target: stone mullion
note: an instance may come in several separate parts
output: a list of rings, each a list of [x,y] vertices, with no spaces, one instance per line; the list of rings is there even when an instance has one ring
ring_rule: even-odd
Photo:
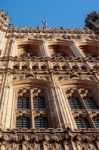
[[[65,98],[61,89],[61,86],[60,88],[58,84],[55,80],[57,79],[54,78],[55,84],[55,88],[57,96],[58,103],[60,111],[60,115],[61,121],[62,119],[61,123],[63,120],[63,126],[66,128],[68,124],[68,121],[69,120],[69,121],[72,119],[70,119],[69,118],[68,116],[72,117],[70,116],[70,112],[65,111],[67,110],[65,100]],[[68,120],[67,120],[67,116],[68,117]],[[62,117],[63,118],[61,118],[61,117]],[[71,122],[71,124],[72,124],[72,123]]]
[[[60,91],[60,87],[58,87],[58,84],[56,88],[59,104],[59,105],[61,111],[63,123],[65,128],[67,123],[66,120],[67,115],[65,109],[63,102],[64,102],[64,100],[62,94]]]
[[[13,100],[14,100],[12,96],[11,89],[12,91],[11,87],[7,87],[7,93],[6,97],[7,99],[6,112],[5,126],[5,128],[11,128],[11,120],[12,122],[11,118],[12,120],[12,115],[10,114],[16,114],[14,112],[15,108],[16,107],[11,104],[13,104]],[[12,110],[13,108],[13,113],[11,112]]]
[[[61,119],[62,119],[60,115],[61,111],[59,106],[59,102],[58,98],[59,100],[58,95],[56,88],[57,84],[56,86],[55,79],[55,78],[52,74],[52,82],[53,84],[51,89],[53,97],[53,100],[55,108],[54,111],[56,111],[56,115],[57,115],[56,119],[57,119],[59,124],[59,128],[62,128],[62,123]]]
[[[81,105],[83,104],[84,106],[82,99],[78,90],[77,91],[77,92],[79,96],[77,97],[80,97],[80,101]],[[74,127],[78,129],[75,121],[75,115],[73,115],[74,120],[73,118],[74,122],[73,120],[74,124]],[[77,110],[77,114],[79,115],[79,110]],[[73,114],[73,110],[72,108],[72,112]],[[80,111],[82,111],[81,109]]]
[[[32,69],[32,63],[30,59],[29,61],[29,67],[31,71]]]
[[[60,98],[62,109],[63,111],[64,109],[64,114],[63,119],[64,117],[65,129],[68,125],[69,127],[70,121],[71,119],[72,121],[71,113],[67,111],[68,109],[66,102],[65,95],[64,96],[61,88],[60,86]],[[69,118],[70,118],[70,119],[69,120]],[[72,123],[71,122],[71,124],[72,124]]]
[[[81,94],[79,92],[80,98],[83,104],[86,111],[87,116],[88,120],[92,121],[88,123],[91,123],[92,127],[96,128],[95,127],[95,126],[93,122],[88,109],[87,110],[87,106],[86,106]]]
[[[49,92],[48,89],[45,89],[44,96],[46,107],[45,109],[48,110],[46,114],[47,117],[49,122],[51,123],[49,123],[50,127],[54,126],[51,124],[54,122],[53,118],[53,114],[51,110],[52,108],[52,104],[53,106],[51,99],[52,101],[50,94],[49,96]]]
[[[17,107],[17,98],[18,96],[14,89],[12,90],[11,88],[12,99],[12,103],[11,116],[11,123],[10,124],[11,128],[16,128],[16,121],[17,117],[16,113]],[[12,94],[12,92],[13,92],[13,93]]]
[[[22,70],[22,63],[24,62],[20,61],[20,70]]]
[[[76,54],[77,54],[78,57],[83,57],[81,58],[85,57],[84,53],[83,53],[77,44],[74,40],[72,40],[73,44],[72,45],[73,50],[74,49]]]
[[[19,62],[19,70],[21,70],[21,59]]]
[[[7,81],[7,77],[8,73],[6,72],[2,72],[3,76],[4,76],[2,81],[1,90],[1,96],[0,105],[1,111],[0,109],[1,113],[0,120],[1,119],[2,121],[2,117],[1,116],[5,115],[4,114],[3,111],[4,113],[4,108],[6,105],[5,104],[6,98],[4,97],[5,95],[5,90],[6,86],[5,86]],[[7,69],[9,65],[9,61],[10,61],[9,59],[7,62],[6,60],[6,69]],[[1,124],[1,126],[2,126],[2,125]]]
[[[43,56],[46,56],[44,48],[44,46],[43,41],[40,46],[40,52],[41,56],[39,57]]]
[[[2,123],[2,118],[4,114],[4,109],[6,105],[5,104],[6,99],[5,98],[5,94],[6,90],[5,92],[6,86],[5,86],[7,78],[7,73],[3,72],[3,76],[4,76],[2,81],[1,90],[1,96],[0,105],[1,111],[0,109],[1,115],[1,119],[0,117]],[[6,67],[7,68],[8,68],[9,62],[7,62]],[[2,126],[2,125],[1,124],[1,126]]]
[[[4,98],[3,104],[1,116],[2,116],[1,121],[3,124],[3,126],[1,127],[5,128],[6,126],[6,119],[8,115],[7,112],[8,103],[8,99],[9,91],[8,92],[9,88],[6,86],[4,87],[3,100]]]
[[[30,115],[31,123],[31,127],[34,128],[34,119],[33,106],[33,90],[31,88],[30,93],[30,111],[31,117]]]
[[[44,53],[45,58],[46,57],[50,57],[50,55],[47,44],[44,40],[42,44],[42,45]]]
[[[65,94],[63,92],[63,95],[61,90],[61,96],[63,96],[63,101],[61,101],[65,103],[63,104],[65,109],[64,110],[65,112],[67,125],[65,123],[65,127],[68,125],[69,125],[69,127],[73,128],[71,129],[75,128],[75,123],[73,115],[71,110],[69,106],[68,100]],[[68,119],[67,120],[67,118],[68,118]]]

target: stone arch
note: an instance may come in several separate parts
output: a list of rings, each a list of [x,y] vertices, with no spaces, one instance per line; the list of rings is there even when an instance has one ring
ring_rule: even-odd
[[[6,123],[8,127],[8,125],[15,129],[16,121],[17,116],[22,116],[24,114],[28,114],[30,117],[31,119],[31,115],[30,110],[32,105],[32,111],[34,111],[35,112],[33,116],[33,119],[36,115],[39,116],[39,115],[41,116],[43,115],[48,117],[49,125],[49,127],[53,127],[58,126],[57,123],[55,125],[55,121],[56,122],[57,122],[57,116],[55,112],[54,114],[54,112],[56,108],[53,106],[52,106],[54,102],[52,93],[51,84],[49,81],[46,81],[41,79],[25,78],[27,79],[23,79],[11,82],[10,85],[11,93],[9,98],[8,98],[9,107],[13,107],[13,111],[12,116],[10,113],[11,119],[9,120],[9,124],[7,121]],[[23,100],[24,98],[24,93],[22,93],[22,91],[26,90],[26,89],[30,91],[29,93],[30,93],[29,97],[30,103],[29,108],[25,107],[20,110],[18,109],[17,104],[18,104],[17,101],[18,95],[21,96],[19,95],[23,96]],[[39,110],[35,110],[34,108],[33,99],[35,96],[39,96],[40,89],[42,92],[43,90],[43,94],[41,93],[42,97],[44,95],[46,106],[45,108],[41,109],[39,107],[40,111]],[[56,118],[55,120],[54,118],[54,125],[53,122],[53,115],[55,119]],[[22,101],[22,105],[24,104]],[[11,113],[11,111],[8,112]],[[5,127],[6,129],[6,124]],[[32,127],[34,127],[33,125]],[[20,90],[21,88],[21,91]]]
[[[69,57],[74,56],[74,53],[72,49],[71,48],[71,43],[66,41],[63,41],[58,40],[54,41],[48,41],[48,45],[47,43],[49,51],[51,56],[54,57],[61,57],[59,56],[65,57]]]
[[[89,121],[91,126],[89,127],[94,128],[93,122],[92,119],[92,114],[90,114],[90,110],[95,110],[99,108],[99,103],[97,99],[99,99],[99,95],[98,92],[99,88],[97,83],[93,81],[85,80],[75,79],[77,80],[67,80],[67,81],[62,83],[61,81],[61,86],[65,100],[65,102],[67,105],[69,109],[71,116],[75,118],[75,116],[82,115],[87,117]],[[77,128],[76,124],[75,123],[75,119],[73,119],[74,127]],[[73,99],[69,99],[70,96]],[[87,115],[86,111],[87,109],[88,113]]]
[[[82,42],[78,43],[78,45],[85,56],[86,57],[91,57],[95,58],[99,56],[99,46],[98,42],[94,41],[90,41],[86,42]]]
[[[34,57],[34,56],[38,57],[42,55],[41,48],[41,41],[37,40],[18,40],[16,43],[16,54],[17,56],[26,57]]]

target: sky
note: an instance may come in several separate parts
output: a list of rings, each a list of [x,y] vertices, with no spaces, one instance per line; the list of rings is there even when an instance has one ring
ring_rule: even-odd
[[[42,20],[46,20],[48,25],[48,27],[59,28],[59,27],[70,28],[83,28],[84,26],[84,21],[87,15],[88,14],[93,11],[98,11],[99,13],[99,0],[0,0],[0,9],[2,9],[8,13],[8,14],[11,18],[11,24],[16,26],[19,27],[32,27],[34,28],[38,26],[42,26],[41,22]]]

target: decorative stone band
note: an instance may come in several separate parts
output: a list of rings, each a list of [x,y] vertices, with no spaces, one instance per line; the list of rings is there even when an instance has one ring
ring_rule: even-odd
[[[27,143],[31,145],[32,143],[32,147],[31,150],[33,148],[33,143],[35,146],[35,143],[39,145],[38,148],[40,145],[44,145],[43,146],[47,144],[48,145],[54,144],[59,146],[60,148],[61,146],[61,150],[63,150],[62,148],[64,147],[65,150],[67,144],[69,149],[70,148],[72,144],[72,147],[77,147],[77,143],[79,145],[84,143],[86,145],[87,143],[90,147],[90,145],[97,149],[99,146],[97,143],[99,143],[99,131],[89,131],[83,130],[83,132],[79,131],[71,131],[68,127],[66,130],[62,131],[61,129],[56,129],[50,128],[48,129],[16,129],[4,131],[0,131],[0,137],[1,149],[3,144],[4,147],[4,145],[8,146],[5,144],[11,145],[11,144],[13,145],[14,143],[18,145],[17,146],[21,144],[22,145],[27,144]]]

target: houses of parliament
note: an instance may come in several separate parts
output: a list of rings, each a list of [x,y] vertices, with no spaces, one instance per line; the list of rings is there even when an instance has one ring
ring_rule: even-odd
[[[88,15],[85,20],[85,28],[81,29],[74,28],[68,29],[62,27],[58,28],[39,27],[35,28],[26,28],[10,27],[10,18],[4,11],[0,11],[0,150],[99,150],[99,12],[93,12]]]

